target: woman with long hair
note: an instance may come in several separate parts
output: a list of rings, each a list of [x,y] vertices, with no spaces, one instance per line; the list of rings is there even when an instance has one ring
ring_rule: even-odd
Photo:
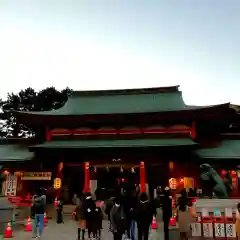
[[[187,205],[184,201],[180,201],[178,206],[177,209],[177,218],[179,229],[180,235],[180,239],[182,240],[186,240],[188,239],[188,235],[190,231],[191,214],[190,213],[189,209]]]

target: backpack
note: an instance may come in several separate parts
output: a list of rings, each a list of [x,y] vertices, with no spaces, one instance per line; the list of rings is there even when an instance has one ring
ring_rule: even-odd
[[[35,198],[34,202],[35,208],[36,209],[43,208],[44,206],[44,201],[42,197],[37,197],[39,198]]]

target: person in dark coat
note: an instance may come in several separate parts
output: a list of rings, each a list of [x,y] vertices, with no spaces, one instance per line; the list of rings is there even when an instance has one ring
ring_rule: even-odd
[[[56,208],[57,212],[57,223],[59,224],[64,223],[63,218],[63,200],[61,199],[59,199],[57,206],[57,210]]]
[[[84,200],[83,196],[82,199],[78,196],[79,197],[75,197],[75,202],[76,206],[75,213],[75,220],[77,221],[78,233],[77,239],[80,240],[80,239],[84,240],[85,233],[86,227],[86,218],[84,208],[84,203],[83,205]]]
[[[149,201],[148,197],[146,193],[141,193],[139,196],[139,200],[137,204],[136,211],[136,219],[138,230],[138,240],[148,240],[150,225],[151,225],[154,214],[154,210],[153,206]]]
[[[183,206],[188,206],[189,204],[189,200],[187,196],[186,190],[185,189],[181,191],[181,195],[178,199],[177,205],[180,206],[180,205]]]
[[[91,234],[93,234],[93,237],[96,238],[96,231],[94,226],[96,225],[95,222],[95,218],[96,214],[95,213],[96,207],[95,202],[94,202],[90,193],[86,193],[85,196],[85,201],[83,203],[84,214],[86,219],[86,227],[88,231],[88,237],[91,238]]]
[[[135,220],[136,208],[137,200],[135,195],[131,192],[125,192],[125,194],[123,200],[123,206],[127,222],[127,235],[128,239],[132,239],[133,240],[135,239],[134,235],[135,231]]]
[[[113,206],[114,206],[115,200],[116,197],[112,197],[108,199],[106,203],[105,212],[108,216],[108,220],[110,220],[110,213]]]
[[[101,205],[101,201],[97,201],[96,203],[95,216],[96,232],[96,236],[99,240],[101,237],[102,224],[103,218],[103,211]]]
[[[164,234],[165,240],[169,240],[169,226],[170,220],[172,216],[172,197],[170,193],[170,189],[167,185],[164,190],[164,195],[162,199],[162,204],[163,216],[164,230]]]
[[[114,240],[122,240],[122,237],[125,232],[127,228],[127,222],[123,207],[121,204],[121,202],[120,198],[116,198],[115,201],[115,203],[111,210],[110,214],[111,230],[113,234],[114,238]]]

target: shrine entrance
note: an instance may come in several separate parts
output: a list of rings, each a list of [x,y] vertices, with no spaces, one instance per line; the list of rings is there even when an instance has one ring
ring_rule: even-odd
[[[139,166],[135,166],[131,164],[109,164],[105,165],[97,165],[93,166],[97,181],[97,191],[101,194],[101,198],[102,198],[106,199],[119,194],[125,190],[130,191],[135,191],[137,186],[138,186],[140,181],[139,174]]]
[[[66,202],[71,203],[72,203],[72,199],[74,194],[79,194],[80,196],[83,191],[84,183],[84,169],[78,165],[69,165],[65,164],[64,168],[62,169],[63,183],[62,189],[62,193],[64,196]]]

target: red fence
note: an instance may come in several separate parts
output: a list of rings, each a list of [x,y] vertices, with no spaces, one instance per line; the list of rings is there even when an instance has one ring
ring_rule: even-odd
[[[29,193],[29,195],[21,197],[20,196],[8,197],[8,199],[10,202],[18,207],[22,206],[26,207],[31,206],[32,197]]]

